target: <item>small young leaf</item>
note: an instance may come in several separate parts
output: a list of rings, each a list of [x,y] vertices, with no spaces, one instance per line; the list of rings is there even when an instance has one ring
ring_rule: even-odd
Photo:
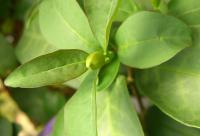
[[[94,34],[105,51],[107,48],[109,37],[110,31],[113,19],[114,19],[115,12],[117,11],[117,8],[120,0],[84,0],[85,8],[88,19],[90,23],[90,25]]]
[[[0,35],[0,77],[4,77],[15,68],[17,67],[17,61],[14,53],[14,49],[11,46],[1,34]]]
[[[115,79],[117,75],[119,69],[120,63],[118,59],[116,58],[113,60],[108,64],[103,67],[102,68],[99,73],[98,77],[99,79],[97,89],[98,90],[100,91],[105,89],[110,86]]]
[[[126,82],[124,77],[123,76],[119,76],[113,86],[106,90],[98,91],[97,94],[97,113],[98,121],[97,119],[98,131],[98,136],[144,136],[141,125],[140,124],[136,113],[133,109],[133,105],[131,104],[130,99],[126,85]]]
[[[97,136],[97,130],[96,107],[96,91],[97,73],[99,72],[95,71],[93,71],[89,73],[89,74],[85,79],[81,85],[79,90],[76,93],[68,102],[65,107],[64,112],[64,125],[65,135],[68,136]]]
[[[151,107],[148,111],[146,115],[146,124],[147,132],[149,135],[150,136],[199,136],[200,134],[200,129],[194,128],[189,127],[182,124],[174,120],[163,113],[158,109],[155,107]]]
[[[173,17],[165,15],[158,13],[143,11],[144,12],[139,12],[128,18],[122,25],[119,29],[116,35],[116,41],[118,45],[118,54],[121,62],[132,67],[141,68],[147,68],[155,66],[160,64],[170,59],[174,56],[179,52],[192,44],[191,32],[189,27],[181,21]]]
[[[95,51],[101,47],[98,44],[98,43],[94,37],[89,25],[87,18],[82,10],[76,0],[47,0],[42,3],[40,7],[39,15],[40,25],[41,30],[43,34],[48,41],[55,46],[60,47],[60,48],[65,47],[65,49],[79,49],[87,52],[91,52]]]
[[[60,83],[73,79],[85,72],[87,70],[85,65],[85,61],[88,54],[82,51],[78,50],[61,50],[45,55],[41,56],[30,61],[24,64],[17,69],[6,79],[5,84],[8,86],[14,87],[31,88],[39,87],[49,85]]]

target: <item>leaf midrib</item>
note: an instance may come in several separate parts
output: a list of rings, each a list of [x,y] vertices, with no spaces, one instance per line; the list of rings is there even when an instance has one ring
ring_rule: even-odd
[[[25,75],[25,77],[24,78],[20,78],[23,79],[28,78],[32,76],[36,76],[40,74],[45,74],[43,73],[54,71],[58,69],[62,69],[64,67],[71,67],[73,65],[84,63],[86,62],[84,61],[81,61],[73,63],[66,65],[65,65],[51,69],[49,69],[45,71],[35,73],[31,73],[31,75]]]

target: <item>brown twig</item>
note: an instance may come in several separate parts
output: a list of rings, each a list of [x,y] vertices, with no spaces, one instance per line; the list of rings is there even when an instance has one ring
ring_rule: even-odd
[[[145,116],[146,109],[145,108],[143,104],[142,98],[139,93],[136,89],[135,85],[134,84],[134,80],[132,76],[133,76],[133,69],[129,67],[127,67],[127,79],[129,88],[131,92],[135,97],[137,100],[140,110],[140,118],[143,128],[145,128],[144,120]]]

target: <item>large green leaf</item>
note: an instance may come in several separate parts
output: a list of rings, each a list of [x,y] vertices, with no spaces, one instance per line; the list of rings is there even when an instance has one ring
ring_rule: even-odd
[[[14,52],[14,50],[11,46],[1,34],[0,35],[0,77],[2,76],[4,77],[16,67],[17,67],[17,62]]]
[[[120,64],[119,60],[116,58],[114,59],[108,64],[103,67],[102,68],[99,73],[98,78],[99,78],[98,83],[97,90],[99,90],[100,91],[105,89],[110,86],[115,79],[117,75],[119,70]]]
[[[98,136],[144,136],[143,132],[136,113],[133,109],[133,105],[131,103],[127,88],[125,79],[123,76],[119,76],[114,85],[108,89],[107,90],[99,91],[97,94],[97,104],[98,110],[97,108],[98,122],[97,120],[98,126]]]
[[[65,107],[64,114],[64,123],[65,135],[70,136],[97,136],[97,131],[96,104],[96,89],[97,75],[97,71],[92,71],[85,79],[81,85],[79,90],[76,93],[68,102]]]
[[[25,63],[37,57],[51,52],[59,49],[58,47],[54,46],[53,45],[48,43],[45,39],[41,33],[41,31],[39,27],[39,14],[37,13],[34,14],[36,15],[32,15],[27,21],[27,24],[25,28],[24,32],[15,50],[16,54],[16,55],[18,59],[21,63]],[[66,48],[64,47],[59,47],[62,48]],[[35,12],[37,12],[36,10]]]
[[[64,109],[62,109],[57,115],[55,118],[55,123],[54,123],[52,131],[50,136],[65,136],[64,131]]]
[[[122,25],[119,29],[116,35],[116,41],[118,45],[118,54],[121,62],[127,65],[138,68],[146,68],[158,65],[168,60],[174,56],[183,49],[191,45],[192,43],[191,35],[189,27],[181,21],[173,17],[165,15],[158,13],[143,11],[144,12],[139,12],[128,18]]]
[[[46,0],[41,4],[40,9],[40,27],[42,32],[45,37],[49,42],[57,47],[62,48],[64,47],[68,49],[78,49],[83,50],[87,52],[90,52],[98,49],[100,47],[99,46],[91,31],[87,18],[82,10],[76,0]]]
[[[128,17],[137,11],[138,11],[138,7],[134,1],[135,0],[121,0],[119,7],[116,14],[115,21],[123,22],[121,21],[123,21]]]
[[[12,73],[9,76],[6,80],[5,83],[7,86],[16,87],[28,88],[32,88],[49,85],[60,83],[70,80],[84,73],[87,69],[85,65],[85,61],[88,54],[84,52],[79,50],[60,50],[49,54],[38,57],[24,64],[18,68]]]
[[[118,6],[120,0],[84,0],[85,7],[86,13],[90,23],[90,25],[94,34],[103,48],[105,50],[106,50],[108,43],[109,38],[110,30],[114,16]]]
[[[25,112],[31,119],[34,123],[39,124],[44,124],[48,121],[64,106],[65,102],[66,101],[64,96],[54,90],[55,91],[52,91],[46,88],[38,88],[36,89],[13,89],[11,90],[11,94],[12,98],[16,101],[21,110]]]
[[[174,58],[168,62],[158,67],[138,72],[136,76],[136,80],[138,88],[146,95],[163,111],[175,119],[186,124],[187,125],[196,127],[200,127],[200,115],[199,117],[200,109],[199,101],[200,97],[200,87],[199,83],[200,81],[199,77],[200,73],[200,62],[198,58],[200,58],[200,29],[197,22],[199,21],[198,14],[199,10],[193,10],[200,6],[200,1],[174,0],[169,5],[170,14],[171,13],[186,21],[189,26],[193,29],[193,41],[194,45],[192,47],[188,48],[179,54]],[[181,14],[189,11],[193,11],[190,14]],[[198,17],[193,17],[196,15]]]
[[[199,28],[200,22],[200,1],[198,0],[171,0],[168,6],[169,6],[169,13],[174,15],[179,18],[183,20],[192,28]]]
[[[183,125],[176,121],[172,119],[160,111],[155,107],[151,107],[148,111],[146,117],[146,125],[147,131],[149,135],[150,136],[199,136],[200,134],[200,129],[188,127],[184,125]]]

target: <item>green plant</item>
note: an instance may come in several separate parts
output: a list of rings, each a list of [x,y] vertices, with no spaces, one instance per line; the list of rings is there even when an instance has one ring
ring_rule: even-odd
[[[147,124],[144,117],[145,112],[142,98],[146,97],[163,112],[177,121],[171,121],[172,129],[178,127],[187,128],[189,132],[179,130],[177,135],[175,132],[170,135],[175,135],[179,136],[181,133],[188,136],[199,136],[200,132],[197,128],[200,128],[200,92],[199,77],[200,65],[199,60],[200,32],[199,28],[200,18],[200,1],[196,0],[145,0],[62,0],[39,0],[30,11],[27,18],[25,30],[15,50],[16,56],[22,65],[12,72],[5,80],[5,85],[10,87],[31,88],[53,85],[59,85],[65,83],[69,85],[66,81],[73,80],[77,83],[82,82],[77,91],[70,99],[56,117],[56,122],[53,129],[52,136],[144,136],[144,132],[152,136],[170,134],[168,130],[163,130],[157,133],[152,132],[156,128],[149,129],[149,118],[154,118],[154,111],[147,116]],[[139,122],[136,111],[132,107],[128,92],[132,93],[137,100],[141,109]],[[155,112],[161,119],[158,121],[166,121],[161,113]],[[77,78],[85,73],[81,79]]]

